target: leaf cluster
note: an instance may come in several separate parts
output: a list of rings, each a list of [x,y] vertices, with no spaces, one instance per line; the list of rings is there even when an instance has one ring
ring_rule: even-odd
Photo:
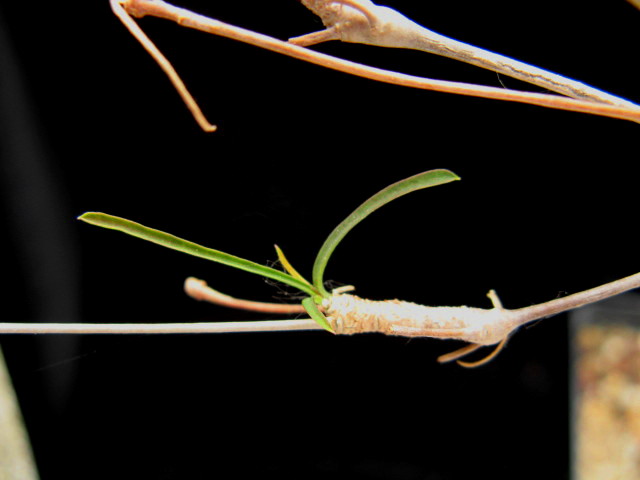
[[[368,199],[343,220],[329,235],[320,249],[314,262],[312,273],[312,282],[308,281],[293,268],[280,248],[275,247],[284,272],[252,261],[194,243],[165,232],[119,217],[99,212],[86,212],[78,218],[82,221],[105,228],[116,230],[166,247],[275,280],[296,288],[308,295],[301,303],[314,321],[331,332],[331,326],[318,306],[332,295],[324,288],[324,272],[333,252],[349,231],[374,211],[395,199],[414,191],[459,180],[458,176],[448,170],[437,169],[428,171],[406,178],[388,186]]]

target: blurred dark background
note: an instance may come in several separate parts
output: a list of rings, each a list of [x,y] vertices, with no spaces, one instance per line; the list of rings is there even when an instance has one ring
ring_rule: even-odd
[[[406,89],[352,77],[232,41],[185,29],[164,20],[144,18],[139,23],[176,67],[218,132],[201,132],[158,67],[114,17],[106,2],[0,2],[0,137],[3,304],[2,321],[59,322],[181,322],[256,319],[265,317],[195,302],[181,293],[183,278],[194,274],[229,294],[259,300],[287,299],[285,294],[259,278],[76,221],[74,217],[90,209],[119,215],[261,263],[274,261],[276,242],[299,271],[309,273],[316,251],[332,228],[364,200],[391,182],[431,168],[451,168],[463,181],[407,196],[377,212],[348,236],[329,264],[326,278],[356,286],[359,295],[374,299],[399,298],[426,304],[488,306],[487,290],[496,289],[506,307],[517,308],[578,291],[637,272],[637,166],[638,124],[518,104]],[[315,333],[143,336],[7,336],[0,338],[21,404],[42,479],[195,479],[273,475],[280,478],[441,480],[489,474],[493,479],[569,478],[569,433],[566,317],[559,316],[523,329],[493,363],[473,371],[435,362],[437,356],[460,347],[454,342],[363,336],[348,338]],[[386,3],[438,32],[514,57],[639,101],[636,68],[640,13],[622,0],[587,4],[577,1],[403,2]],[[283,39],[322,28],[316,17],[295,1],[183,1],[181,7]],[[361,62],[433,78],[537,90],[491,72],[416,52],[334,43],[315,48]]]

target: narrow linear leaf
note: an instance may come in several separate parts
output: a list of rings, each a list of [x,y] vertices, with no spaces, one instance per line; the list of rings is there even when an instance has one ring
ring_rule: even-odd
[[[312,285],[292,266],[284,254],[284,252],[277,246],[279,245],[274,245],[279,260],[286,272],[295,278],[309,285]]]
[[[305,309],[312,319],[323,328],[329,332],[334,333],[334,332],[326,317],[324,315],[319,309],[316,303],[312,297],[308,297],[302,300],[302,304]]]
[[[393,200],[414,191],[459,180],[458,176],[448,170],[442,169],[437,169],[418,174],[395,183],[385,188],[370,198],[361,205],[333,230],[322,246],[314,262],[312,278],[314,286],[324,295],[329,295],[323,285],[324,272],[329,259],[335,249],[349,231],[374,211]]]
[[[147,227],[138,223],[119,217],[97,212],[88,212],[77,218],[91,224],[105,228],[116,230],[175,250],[256,274],[287,284],[311,295],[317,295],[317,291],[312,286],[278,270],[238,257],[216,250],[208,248],[161,231]]]

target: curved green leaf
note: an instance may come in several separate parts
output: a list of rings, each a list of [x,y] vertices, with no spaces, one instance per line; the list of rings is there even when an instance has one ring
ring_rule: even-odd
[[[195,256],[223,264],[269,278],[287,284],[313,296],[319,293],[310,285],[278,270],[255,263],[245,259],[199,245],[164,232],[150,228],[123,218],[96,212],[88,212],[78,217],[78,219],[94,225],[115,230],[176,250]]]
[[[361,205],[333,230],[322,246],[314,262],[312,280],[315,287],[325,296],[330,294],[324,289],[323,282],[324,270],[329,259],[336,247],[344,237],[352,228],[377,209],[389,202],[399,197],[420,189],[447,183],[460,178],[449,170],[439,169],[421,173],[395,183],[385,188],[370,198]]]
[[[312,297],[308,297],[302,300],[302,305],[313,320],[326,330],[334,334],[334,332],[326,317],[324,315],[319,309],[316,303]]]

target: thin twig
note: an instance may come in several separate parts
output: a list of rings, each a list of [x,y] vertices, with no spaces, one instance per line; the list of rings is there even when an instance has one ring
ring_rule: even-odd
[[[137,324],[126,323],[118,324],[100,324],[80,323],[76,324],[60,323],[0,323],[0,334],[176,334],[199,333],[233,333],[306,330],[319,330],[323,329],[310,319],[295,319],[293,320],[251,321],[243,322],[195,323],[157,323],[147,324],[143,323]]]
[[[272,51],[338,71],[386,83],[422,89],[531,104],[551,108],[592,114],[640,122],[640,108],[607,104],[574,99],[553,95],[520,91],[455,82],[436,80],[404,74],[359,64],[321,53],[248,30],[221,22],[169,4],[160,0],[115,0],[132,16],[141,17],[148,15],[175,21],[180,25],[254,45]]]
[[[540,304],[509,311],[516,317],[519,326],[563,312],[584,306],[640,287],[640,272],[633,275],[587,290]]]
[[[218,128],[209,122],[206,118],[195,100],[189,92],[180,77],[171,64],[155,45],[128,14],[119,0],[110,0],[110,4],[114,13],[122,22],[130,32],[142,45],[163,70],[180,95],[183,101],[200,127],[206,132],[212,132]]]

